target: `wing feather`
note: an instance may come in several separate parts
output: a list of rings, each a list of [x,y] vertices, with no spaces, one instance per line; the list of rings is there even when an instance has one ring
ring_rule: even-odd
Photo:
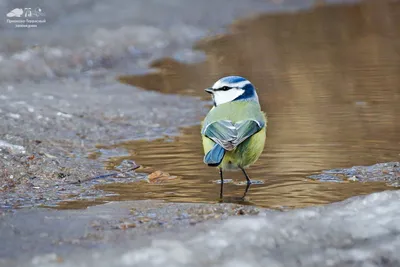
[[[232,150],[247,139],[259,131],[264,127],[264,123],[256,120],[247,120],[241,121],[234,123],[228,120],[219,120],[211,123],[205,126],[202,132],[203,134],[224,148],[224,149],[229,151]]]

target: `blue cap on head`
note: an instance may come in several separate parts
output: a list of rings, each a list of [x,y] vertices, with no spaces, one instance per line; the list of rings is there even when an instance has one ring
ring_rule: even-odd
[[[241,82],[248,81],[248,80],[240,76],[228,76],[221,78],[219,81],[221,82],[228,83],[232,84]]]

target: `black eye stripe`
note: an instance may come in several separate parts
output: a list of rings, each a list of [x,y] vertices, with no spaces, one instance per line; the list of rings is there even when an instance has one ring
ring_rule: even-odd
[[[226,91],[231,89],[234,87],[223,86],[223,87],[216,89],[213,90],[215,91]]]

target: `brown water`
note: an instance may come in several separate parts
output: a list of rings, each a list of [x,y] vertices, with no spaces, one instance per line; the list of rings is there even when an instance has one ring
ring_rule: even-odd
[[[383,183],[333,182],[320,182],[305,178],[322,170],[400,160],[400,27],[400,2],[369,1],[360,5],[344,6],[323,6],[310,11],[293,14],[264,15],[234,24],[229,35],[222,35],[198,42],[196,48],[206,52],[207,60],[201,64],[187,65],[166,58],[153,63],[153,67],[159,68],[160,72],[139,76],[122,77],[121,81],[151,90],[208,97],[203,90],[221,77],[227,75],[240,75],[249,79],[257,88],[263,110],[267,112],[269,119],[266,148],[260,159],[249,171],[250,177],[263,183],[251,187],[248,195],[249,203],[267,207],[300,207],[343,200],[349,197],[389,189]],[[161,170],[179,177],[164,184],[139,183],[106,185],[101,188],[121,195],[109,199],[117,200],[146,199],[161,199],[186,202],[216,202],[219,195],[218,172],[202,163],[202,150],[198,126],[182,129],[182,136],[152,142],[142,141],[120,144],[131,152],[129,158],[144,166],[140,171],[149,172]],[[231,173],[224,178],[235,181],[224,186],[225,201],[236,201],[243,193],[245,186],[239,183],[245,181],[241,173]],[[112,158],[107,164],[111,168],[125,158]]]

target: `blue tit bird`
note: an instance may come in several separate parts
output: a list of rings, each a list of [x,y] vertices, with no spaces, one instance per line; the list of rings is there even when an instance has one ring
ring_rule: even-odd
[[[257,161],[263,151],[266,138],[267,116],[261,109],[257,93],[255,88],[251,82],[244,78],[239,76],[227,76],[219,80],[210,88],[205,89],[206,92],[211,94],[214,104],[202,123],[201,133],[204,152],[204,162],[206,165],[219,168],[221,183],[220,198],[222,199],[223,195],[223,171],[242,171],[247,181],[247,186],[243,198],[244,198],[252,181],[244,170]]]

